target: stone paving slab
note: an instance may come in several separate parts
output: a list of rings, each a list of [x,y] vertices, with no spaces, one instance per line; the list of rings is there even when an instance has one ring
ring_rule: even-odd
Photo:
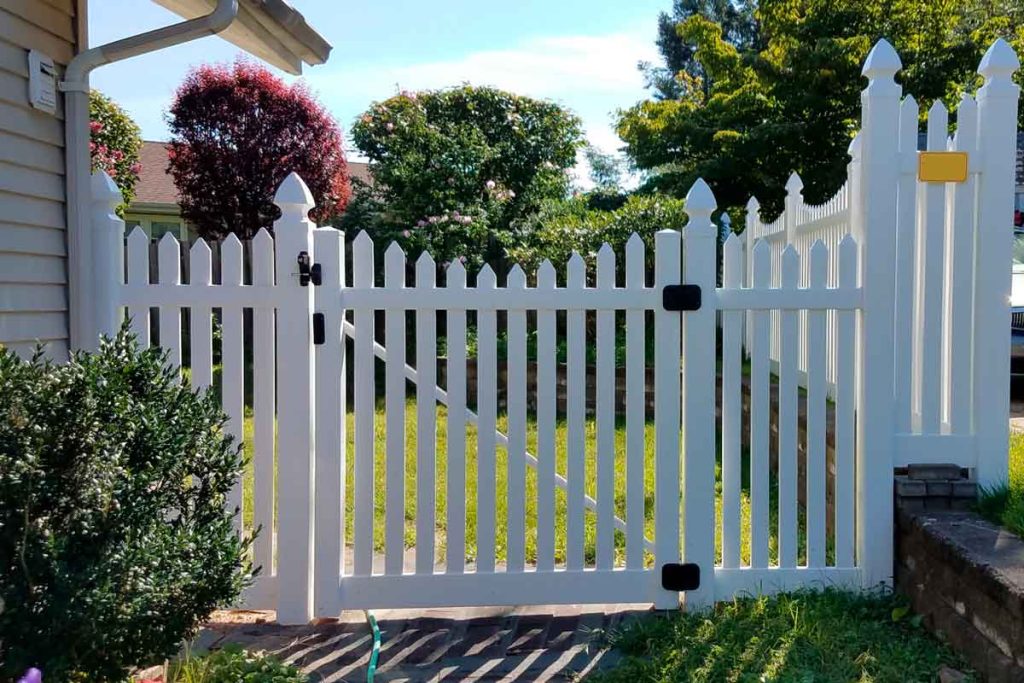
[[[380,682],[531,681],[557,681],[576,680],[590,672],[614,666],[617,656],[606,648],[604,636],[625,621],[650,612],[650,605],[545,606],[419,610],[383,610],[374,612],[382,635],[382,646],[375,680]],[[309,673],[314,681],[343,682],[365,681],[372,640],[363,612],[353,611],[332,619],[301,626],[283,626],[273,621],[273,612],[220,612],[198,637],[194,649],[212,649],[235,643],[249,650],[272,652]]]

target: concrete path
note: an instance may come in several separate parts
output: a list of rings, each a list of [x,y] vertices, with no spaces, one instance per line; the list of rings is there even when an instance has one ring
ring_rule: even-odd
[[[490,681],[554,681],[577,680],[592,672],[613,666],[618,656],[606,646],[606,636],[628,620],[650,612],[647,605],[578,605],[570,606],[535,606],[520,608],[476,608],[425,610],[382,610],[374,612],[382,635],[382,647],[375,682]],[[282,626],[272,622],[274,612],[236,612],[218,612],[193,644],[194,649],[218,648],[235,643],[249,650],[272,652],[309,673],[313,681],[334,682],[365,681],[372,642],[370,630],[362,612],[345,612],[340,619],[324,620],[306,626]]]

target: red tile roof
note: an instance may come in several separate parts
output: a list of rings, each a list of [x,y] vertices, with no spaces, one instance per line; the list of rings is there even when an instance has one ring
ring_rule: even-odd
[[[136,189],[135,203],[157,203],[178,204],[178,192],[168,171],[168,158],[167,143],[156,141],[144,141],[140,153],[141,170]],[[348,161],[347,165],[350,177],[370,183],[370,176],[367,163]]]

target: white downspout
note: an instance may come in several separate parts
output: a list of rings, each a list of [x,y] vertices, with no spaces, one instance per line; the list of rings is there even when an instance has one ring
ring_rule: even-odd
[[[68,285],[69,328],[71,348],[94,349],[98,344],[97,306],[105,303],[97,301],[90,270],[87,266],[91,252],[90,207],[89,100],[88,76],[92,70],[103,65],[219,33],[232,23],[238,12],[238,0],[218,0],[214,10],[206,15],[85,50],[74,57],[67,67],[60,87],[65,93],[65,127]]]

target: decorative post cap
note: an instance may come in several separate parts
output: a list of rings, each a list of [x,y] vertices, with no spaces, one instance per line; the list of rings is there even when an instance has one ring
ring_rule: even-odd
[[[1017,55],[1008,42],[999,37],[989,48],[983,56],[977,71],[988,81],[1002,78],[1008,80],[1020,67],[1020,62]]]
[[[753,212],[758,210],[760,206],[759,202],[755,196],[751,196],[746,205],[747,212]]]
[[[793,172],[789,177],[786,183],[785,188],[789,194],[799,193],[803,189],[804,185],[797,172]]]
[[[902,69],[902,63],[897,53],[891,44],[883,38],[878,41],[869,52],[862,70],[862,75],[870,80],[883,79],[892,80],[896,73]]]
[[[122,203],[123,197],[121,192],[116,184],[106,171],[99,170],[91,174],[90,181],[90,191],[93,202],[116,206]]]
[[[717,207],[717,202],[711,189],[702,178],[698,178],[694,183],[688,192],[685,198],[684,211],[692,218],[699,216],[710,216]]]
[[[274,198],[274,204],[284,212],[291,211],[300,211],[304,217],[315,204],[313,197],[307,186],[298,174],[293,171],[283,181],[276,192]]]
[[[861,150],[861,135],[859,131],[853,138],[848,146],[847,153],[853,158],[858,158]]]

